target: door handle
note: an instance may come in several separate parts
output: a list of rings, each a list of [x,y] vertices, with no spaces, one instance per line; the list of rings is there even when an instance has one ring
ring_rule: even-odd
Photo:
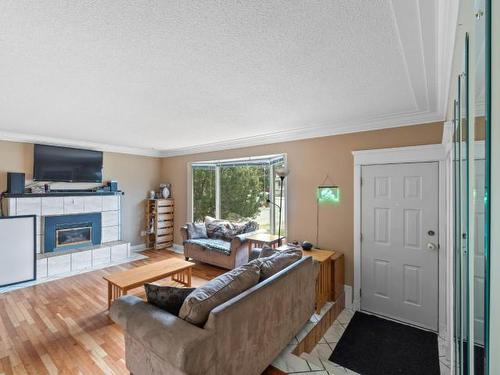
[[[438,246],[437,248],[437,245],[431,242],[430,242],[428,243],[427,244],[427,248],[430,250],[437,250]]]

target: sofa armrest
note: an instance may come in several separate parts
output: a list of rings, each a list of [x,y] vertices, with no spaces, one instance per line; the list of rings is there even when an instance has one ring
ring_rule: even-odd
[[[187,225],[185,225],[181,227],[180,230],[183,242],[189,239],[189,233],[187,229]]]
[[[124,328],[125,334],[131,336],[143,346],[145,350],[152,351],[159,357],[187,373],[198,374],[208,370],[215,355],[213,343],[214,339],[214,333],[191,324],[132,295],[128,295],[117,299],[112,305],[110,311],[110,317]]]
[[[253,231],[251,232],[243,233],[236,236],[235,237],[232,241],[239,241],[240,244],[242,244],[246,242],[247,241],[247,237],[255,234],[260,233],[257,231]]]

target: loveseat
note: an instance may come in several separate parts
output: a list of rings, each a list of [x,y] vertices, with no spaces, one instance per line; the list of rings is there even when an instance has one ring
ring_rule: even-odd
[[[123,327],[125,335],[125,355],[127,368],[135,375],[167,374],[174,375],[260,375],[298,333],[314,312],[316,269],[311,257],[304,257],[275,274],[232,298],[211,310],[205,324],[201,327],[191,324],[132,295],[121,297],[113,303],[110,313],[111,318]]]
[[[255,234],[258,227],[256,223],[251,221],[237,224],[222,220],[217,220],[210,217],[206,217],[204,223],[198,224],[189,223],[181,228],[181,232],[186,260],[190,258],[198,261],[228,269],[233,269],[247,263],[249,254],[248,243],[246,239],[250,234]],[[195,225],[205,225],[206,238],[194,238],[188,227]]]

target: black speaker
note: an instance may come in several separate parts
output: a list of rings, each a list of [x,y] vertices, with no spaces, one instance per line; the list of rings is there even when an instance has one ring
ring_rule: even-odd
[[[108,186],[111,192],[117,192],[118,190],[118,183],[115,181],[109,181],[108,184]]]
[[[25,174],[23,173],[8,172],[7,175],[7,193],[12,194],[22,194],[24,193],[25,185]]]

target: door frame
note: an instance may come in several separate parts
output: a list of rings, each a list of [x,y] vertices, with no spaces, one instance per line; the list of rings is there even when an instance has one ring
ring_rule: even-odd
[[[449,160],[449,150],[446,144],[438,144],[392,148],[368,150],[353,151],[354,163],[354,250],[353,259],[354,267],[353,310],[360,310],[361,300],[360,292],[361,286],[361,171],[363,166],[385,164],[417,163],[426,162],[438,162],[439,178],[438,182],[439,196],[438,220],[439,224],[439,239],[440,249],[438,259],[438,329],[441,336],[446,337],[448,322],[447,316],[449,308],[448,297],[448,254],[450,254],[448,231],[449,211],[449,202],[448,186],[450,185],[449,174],[451,167]]]

